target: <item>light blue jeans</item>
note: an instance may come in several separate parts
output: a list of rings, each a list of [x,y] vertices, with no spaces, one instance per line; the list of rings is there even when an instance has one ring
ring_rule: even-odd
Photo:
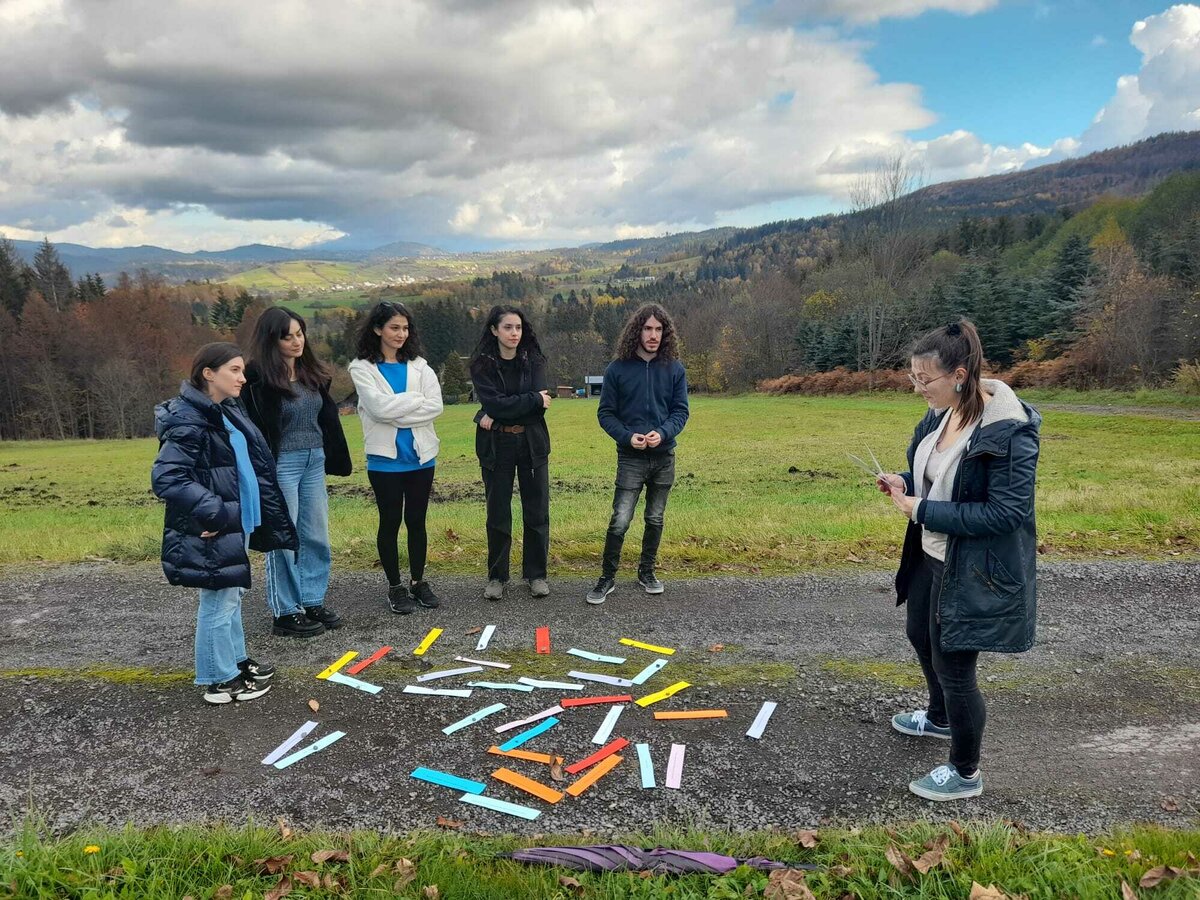
[[[325,455],[321,448],[281,452],[277,461],[277,479],[299,538],[299,551],[279,550],[268,553],[266,557],[267,601],[274,617],[302,612],[302,608],[323,605],[330,575],[331,555],[328,526],[328,498],[325,481]]]
[[[195,650],[195,685],[206,685],[222,683],[232,680],[240,674],[237,664],[247,658],[241,614],[241,600],[246,588],[230,587],[221,589],[200,589],[196,625]]]

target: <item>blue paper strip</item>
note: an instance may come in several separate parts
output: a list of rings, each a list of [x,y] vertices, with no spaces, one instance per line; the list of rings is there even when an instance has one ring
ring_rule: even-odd
[[[468,726],[476,723],[489,716],[506,708],[506,705],[502,703],[497,703],[479,710],[464,718],[442,729],[443,734],[448,735]]]
[[[558,724],[559,720],[555,717],[549,717],[535,726],[515,736],[500,747],[501,750],[506,751],[512,750],[517,748]]]
[[[487,786],[483,783],[469,780],[442,771],[419,767],[411,773],[411,777],[433,784],[467,792],[473,794],[482,793]]]
[[[274,763],[274,767],[278,769],[284,769],[297,762],[327,747],[346,735],[344,731],[334,731],[310,745]]]
[[[588,651],[572,648],[567,651],[570,654],[593,661],[614,664],[622,664],[626,662],[626,658],[622,657],[609,656],[603,655]]]
[[[656,787],[655,775],[651,758],[649,745],[644,743],[637,743],[636,748],[639,762],[642,786],[644,788],[652,788]]]
[[[642,685],[653,675],[662,669],[669,661],[664,658],[659,658],[650,664],[632,679],[634,685]]]
[[[458,799],[462,802],[478,806],[525,819],[532,820],[540,817],[541,811],[533,808],[500,800],[492,797],[480,795],[465,794]]]

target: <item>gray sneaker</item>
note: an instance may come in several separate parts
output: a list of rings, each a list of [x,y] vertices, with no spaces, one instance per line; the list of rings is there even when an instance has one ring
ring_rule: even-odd
[[[615,588],[615,580],[610,578],[601,577],[597,582],[594,588],[587,593],[586,598],[587,603],[593,605],[600,605],[604,603],[606,598]]]
[[[486,600],[493,601],[499,601],[504,599],[505,591],[505,584],[497,580],[490,580],[485,588],[483,596]]]
[[[653,570],[639,572],[638,581],[643,587],[646,593],[654,595],[663,593],[665,589],[663,583],[658,580]]]
[[[543,598],[549,596],[550,590],[547,580],[543,577],[529,580],[529,584],[532,597],[537,598]]]
[[[891,720],[893,728],[899,732],[912,736],[937,738],[947,740],[951,739],[951,733],[950,728],[937,725],[930,721],[925,710],[919,710],[911,712],[896,714]]]
[[[959,800],[981,795],[983,790],[982,772],[977,771],[973,779],[963,779],[952,765],[938,766],[927,775],[908,784],[910,791],[923,798],[937,802]]]

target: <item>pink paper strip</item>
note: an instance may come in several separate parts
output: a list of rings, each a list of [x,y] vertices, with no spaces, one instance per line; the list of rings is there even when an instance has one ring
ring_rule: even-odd
[[[680,789],[686,745],[680,744],[672,744],[667,769],[665,787],[675,789]]]
[[[511,722],[499,726],[494,729],[495,733],[501,733],[532,724],[550,716],[555,715],[564,711],[561,706],[557,705],[535,714],[525,719]]]

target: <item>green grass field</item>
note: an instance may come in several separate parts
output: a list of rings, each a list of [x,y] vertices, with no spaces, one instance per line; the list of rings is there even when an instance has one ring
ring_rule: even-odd
[[[832,566],[892,567],[897,557],[904,523],[888,501],[845,459],[846,450],[863,456],[869,445],[887,468],[900,469],[913,426],[924,410],[918,399],[904,395],[811,398],[752,396],[693,399],[691,420],[679,443],[676,486],[669,505],[660,565],[671,577],[794,572]],[[1046,558],[1136,555],[1158,560],[1200,557],[1200,422],[1177,417],[1046,410],[1038,492],[1039,527]],[[149,490],[149,470],[158,445],[148,439],[129,441],[0,443],[0,565],[78,561],[96,557],[122,561],[157,560],[163,511]],[[609,512],[615,462],[612,442],[595,423],[595,400],[561,400],[550,410],[553,574],[590,574],[597,569]],[[437,425],[442,444],[429,521],[434,572],[482,574],[485,554],[483,493],[473,446],[472,405],[449,406]],[[336,566],[368,567],[374,563],[376,513],[363,465],[348,479],[331,479],[331,527]],[[363,459],[357,417],[343,418],[356,462]],[[640,539],[640,519],[627,536],[629,558]]]

